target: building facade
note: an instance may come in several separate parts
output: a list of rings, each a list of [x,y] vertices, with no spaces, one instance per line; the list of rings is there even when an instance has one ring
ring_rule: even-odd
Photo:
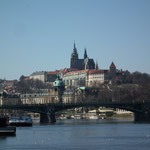
[[[46,82],[48,83],[52,83],[51,84],[56,80],[57,76],[57,74],[61,71],[51,71],[46,73],[47,78]]]
[[[40,72],[35,72],[31,74],[29,78],[35,80],[39,80],[43,82],[44,84],[47,80],[47,73],[44,71],[38,71]]]
[[[84,70],[80,70],[71,72],[69,72],[65,74],[64,75],[62,78],[66,87],[73,87],[86,86],[87,77],[88,71],[88,69]]]
[[[74,88],[83,86],[90,87],[94,86],[98,86],[99,84],[108,83],[109,79],[109,70],[103,70],[97,69],[99,70],[93,69],[88,69],[84,70],[81,70],[77,71],[69,72],[65,74],[64,75],[62,78],[65,84],[66,88],[69,87],[74,87]]]
[[[117,74],[116,66],[115,66],[114,62],[112,62],[109,69],[109,78],[110,80],[115,78]]]
[[[87,78],[87,86],[90,87],[94,86],[95,87],[99,86],[101,84],[108,83],[109,79],[109,71],[107,70],[89,70]]]

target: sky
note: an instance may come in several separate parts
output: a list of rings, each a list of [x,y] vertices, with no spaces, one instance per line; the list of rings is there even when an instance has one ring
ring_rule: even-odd
[[[0,79],[6,79],[8,80],[19,79],[21,75],[29,76],[32,73],[36,71],[52,71],[70,67],[70,59],[73,48],[74,41],[75,41],[77,50],[80,58],[84,58],[83,57],[85,47],[87,50],[88,57],[98,61],[99,69],[108,69],[112,61],[113,61],[118,69],[128,70],[131,72],[138,71],[148,73],[150,74],[150,0],[0,0]]]

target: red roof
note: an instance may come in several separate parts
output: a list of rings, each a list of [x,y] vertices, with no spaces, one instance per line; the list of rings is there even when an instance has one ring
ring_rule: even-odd
[[[13,87],[9,86],[6,86],[5,89],[11,89]]]
[[[49,71],[51,72],[47,72],[47,75],[55,75],[61,71]]]
[[[77,69],[69,68],[65,68],[61,70],[60,73],[67,73],[68,72],[77,71]]]
[[[84,70],[79,70],[66,73],[66,75],[70,75],[76,73],[88,72],[90,70],[88,69]]]
[[[27,81],[28,80],[30,80],[30,78],[26,77],[28,78],[23,79]]]
[[[108,70],[103,70],[97,69],[99,70],[93,69],[91,70],[89,70],[89,74],[95,74],[108,73]]]

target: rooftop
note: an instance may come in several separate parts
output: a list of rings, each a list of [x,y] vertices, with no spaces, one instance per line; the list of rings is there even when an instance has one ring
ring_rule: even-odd
[[[110,71],[108,70],[103,70],[97,69],[99,70],[93,69],[91,70],[89,70],[89,74],[95,74],[108,73]]]
[[[35,71],[37,72],[33,72],[31,75],[31,76],[34,75],[43,75],[47,72],[43,71]]]
[[[55,70],[57,71],[53,71],[47,72],[47,75],[55,75],[59,73],[61,71]]]
[[[64,75],[69,75],[81,73],[88,72],[90,70],[88,69],[84,70],[81,70],[69,72]]]
[[[116,68],[116,67],[113,61],[110,66],[112,68]]]

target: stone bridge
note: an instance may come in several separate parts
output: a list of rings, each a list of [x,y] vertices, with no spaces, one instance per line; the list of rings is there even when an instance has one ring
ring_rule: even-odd
[[[38,104],[15,104],[5,105],[7,104],[0,105],[0,109],[18,110],[22,110],[31,112],[40,113],[40,122],[43,123],[52,123],[56,122],[55,116],[55,112],[56,112],[68,109],[80,107],[90,107],[88,106],[95,107],[99,107],[99,106],[112,108],[116,108],[123,109],[128,111],[132,111],[134,114],[135,123],[136,122],[150,122],[150,101],[144,102],[143,101],[139,102],[125,101],[127,102],[111,101],[98,101],[98,102],[93,100],[93,101],[76,102],[68,103],[56,103]]]

